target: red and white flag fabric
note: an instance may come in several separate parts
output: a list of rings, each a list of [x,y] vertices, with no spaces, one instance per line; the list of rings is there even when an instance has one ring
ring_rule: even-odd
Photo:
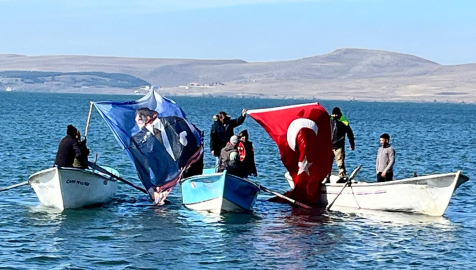
[[[330,117],[328,113],[322,106],[317,103],[304,104],[264,109],[248,110],[248,114],[261,125],[275,142],[279,149],[282,162],[292,177],[295,187],[289,196],[301,202],[311,204],[315,204],[319,201],[321,187],[323,179],[331,172],[333,161],[333,157],[330,124]]]

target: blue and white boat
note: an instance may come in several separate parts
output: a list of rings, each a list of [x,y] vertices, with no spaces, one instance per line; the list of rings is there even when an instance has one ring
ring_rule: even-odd
[[[226,170],[216,174],[214,169],[204,169],[203,174],[183,179],[181,182],[183,205],[191,210],[204,211],[216,213],[229,212],[238,212],[251,211],[254,205],[260,189],[260,185],[247,180],[227,173]]]

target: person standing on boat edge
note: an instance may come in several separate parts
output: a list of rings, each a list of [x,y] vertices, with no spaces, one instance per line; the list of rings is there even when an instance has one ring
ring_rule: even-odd
[[[231,119],[231,118],[227,113],[223,111],[219,112],[216,116],[216,121],[214,116],[214,122],[211,127],[210,138],[210,146],[211,154],[217,158],[217,166],[221,152],[221,150],[226,146],[230,139],[234,134],[234,128],[241,125],[245,121],[247,109],[243,109],[239,117],[235,119]]]
[[[78,135],[78,130],[72,125],[67,125],[67,135],[61,140],[59,144],[58,149],[54,163],[55,166],[62,167],[73,167],[74,162],[76,157],[82,167],[85,167],[85,164],[83,164],[84,157],[83,156],[83,152],[81,151],[81,147],[79,143],[77,135]]]
[[[249,141],[249,135],[247,130],[243,130],[238,134],[239,142],[237,147],[240,158],[240,162],[242,163],[242,175],[245,179],[250,175],[257,177],[257,172],[254,155],[254,149],[251,141]]]
[[[332,111],[331,118],[331,131],[333,150],[334,155],[336,163],[338,167],[340,180],[337,182],[345,182],[347,177],[346,173],[345,162],[345,139],[346,133],[348,138],[350,146],[350,151],[355,149],[354,135],[352,130],[348,122],[344,117],[339,107],[334,107]]]
[[[225,147],[221,150],[219,159],[217,172],[223,172],[225,169],[230,174],[240,177],[243,177],[242,172],[241,163],[238,152],[237,147],[239,140],[237,136],[233,135],[228,142]]]
[[[390,138],[389,134],[385,133],[380,136],[380,143],[381,147],[378,150],[376,164],[377,182],[382,182],[389,181],[393,180],[393,167],[395,163],[395,151],[393,147],[389,144]]]

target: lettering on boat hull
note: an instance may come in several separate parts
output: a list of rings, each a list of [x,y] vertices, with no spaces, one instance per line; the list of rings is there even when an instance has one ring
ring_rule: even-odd
[[[76,180],[68,179],[66,180],[66,184],[75,184],[85,186],[89,186],[90,183],[88,182]]]

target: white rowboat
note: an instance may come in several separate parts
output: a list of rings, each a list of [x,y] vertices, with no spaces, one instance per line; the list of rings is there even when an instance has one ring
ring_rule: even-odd
[[[454,173],[437,174],[410,178],[385,182],[352,182],[351,186],[345,188],[337,199],[332,207],[335,210],[345,210],[351,208],[389,211],[406,212],[423,214],[433,216],[442,216],[446,209],[455,190],[462,184],[470,179],[458,171]],[[345,184],[340,184],[330,183],[322,186],[320,204],[327,204],[332,203]]]
[[[47,207],[54,207],[59,209],[78,208],[92,205],[105,203],[112,198],[117,190],[117,182],[111,177],[105,174],[94,171],[75,168],[57,167],[46,169],[31,175],[28,181],[34,190],[40,202]],[[118,174],[116,171],[114,174]]]

